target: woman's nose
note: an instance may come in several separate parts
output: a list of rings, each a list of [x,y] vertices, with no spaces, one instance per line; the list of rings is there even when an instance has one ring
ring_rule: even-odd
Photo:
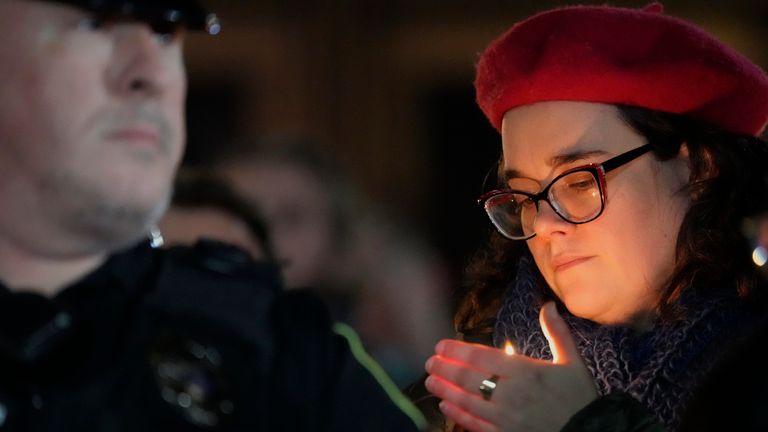
[[[547,238],[559,234],[564,234],[573,229],[574,225],[567,221],[557,214],[549,202],[545,200],[543,200],[538,203],[538,211],[534,218],[531,228],[537,237],[543,237]]]

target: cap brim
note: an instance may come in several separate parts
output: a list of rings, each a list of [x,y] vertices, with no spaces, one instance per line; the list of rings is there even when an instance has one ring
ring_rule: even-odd
[[[111,17],[123,17],[127,19],[131,19],[174,26],[181,26],[194,31],[205,31],[210,34],[217,34],[220,29],[220,24],[215,14],[209,12],[197,0],[64,0],[52,0],[84,9],[98,15],[103,15]]]

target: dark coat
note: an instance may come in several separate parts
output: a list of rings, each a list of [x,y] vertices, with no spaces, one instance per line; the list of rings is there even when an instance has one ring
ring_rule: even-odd
[[[0,288],[0,431],[364,431],[415,431],[419,417],[395,389],[384,387],[356,357],[355,346],[335,331],[324,306],[309,294],[281,292],[276,269],[270,264],[253,262],[240,250],[210,242],[200,242],[193,248],[153,249],[145,244],[115,255],[97,270],[52,298]]]

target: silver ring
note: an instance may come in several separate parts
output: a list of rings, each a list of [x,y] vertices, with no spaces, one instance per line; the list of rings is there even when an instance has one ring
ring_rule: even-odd
[[[493,393],[497,386],[497,382],[500,376],[494,374],[489,378],[482,381],[478,388],[483,398],[483,399],[487,401],[491,399]]]

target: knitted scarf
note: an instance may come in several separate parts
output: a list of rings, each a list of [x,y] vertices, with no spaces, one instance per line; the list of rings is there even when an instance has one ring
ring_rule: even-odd
[[[563,310],[561,314],[570,327],[582,357],[594,378],[598,394],[604,395],[619,391],[631,395],[652,411],[671,430],[676,430],[691,394],[720,356],[731,338],[744,333],[744,329],[754,324],[756,317],[748,313],[735,295],[701,300],[689,294],[682,299],[688,313],[684,320],[668,324],[659,323],[651,331],[640,334],[627,327],[599,325],[590,321],[578,318]],[[530,256],[525,256],[521,260],[515,280],[507,287],[494,331],[494,345],[501,346],[506,339],[512,341],[519,353],[533,358],[552,359],[548,343],[540,329],[538,317],[541,305],[546,301],[548,288],[540,286],[538,271]]]

